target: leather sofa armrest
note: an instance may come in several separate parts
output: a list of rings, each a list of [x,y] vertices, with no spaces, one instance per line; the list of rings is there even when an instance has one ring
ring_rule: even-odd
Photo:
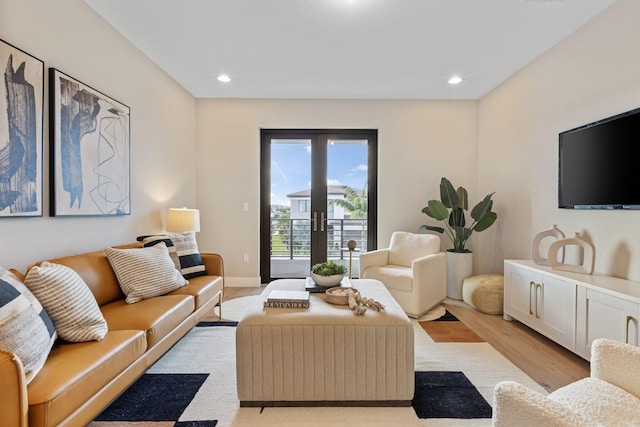
[[[224,266],[222,257],[218,254],[208,253],[200,253],[203,260],[207,274],[212,275],[223,277],[224,282]]]
[[[0,414],[2,414],[2,425],[12,427],[26,427],[28,424],[28,403],[26,379],[22,364],[18,358],[12,353],[0,349],[0,390],[2,390],[2,397],[0,400]]]
[[[359,257],[359,278],[365,278],[364,272],[367,268],[375,266],[380,266],[387,265],[388,261],[389,249],[380,249],[369,252],[361,253]]]
[[[640,372],[640,348],[613,340],[604,338],[598,338],[592,343],[591,366],[591,377],[600,379],[616,386],[632,394],[640,399],[640,378],[637,373]]]

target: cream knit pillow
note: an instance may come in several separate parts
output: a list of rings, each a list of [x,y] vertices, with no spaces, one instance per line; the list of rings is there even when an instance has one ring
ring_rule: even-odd
[[[163,295],[181,287],[188,283],[176,268],[170,257],[165,243],[161,242],[151,247],[130,249],[124,249],[106,248],[106,255],[117,276],[119,284],[126,296],[126,302],[130,304],[145,299]]]
[[[108,331],[107,324],[101,312],[94,296],[82,278],[72,269],[64,265],[46,262],[42,262],[39,266],[32,266],[27,273],[25,280],[25,284],[39,300],[51,318],[58,334],[61,339],[70,342],[101,341]]]

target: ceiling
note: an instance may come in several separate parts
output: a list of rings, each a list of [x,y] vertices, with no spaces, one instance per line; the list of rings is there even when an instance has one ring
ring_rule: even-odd
[[[615,0],[137,0],[84,0],[100,15],[133,44],[197,98],[313,98],[352,99],[479,99],[612,4]],[[464,79],[459,85],[448,85],[447,80],[455,73]],[[228,83],[218,82],[217,75],[226,73],[232,80]]]

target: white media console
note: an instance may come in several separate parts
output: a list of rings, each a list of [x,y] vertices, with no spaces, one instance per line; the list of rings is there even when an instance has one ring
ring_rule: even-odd
[[[566,272],[539,265],[529,260],[505,260],[504,283],[504,320],[515,319],[535,330],[589,361],[592,340],[601,337],[605,337],[639,346],[640,342],[640,283],[613,277]]]

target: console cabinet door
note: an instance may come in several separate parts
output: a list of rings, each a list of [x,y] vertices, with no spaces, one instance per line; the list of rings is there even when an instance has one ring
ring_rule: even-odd
[[[520,268],[512,264],[507,264],[505,275],[505,318],[511,316],[530,327],[535,329],[536,321],[536,313],[535,298],[536,284],[542,283],[542,274],[534,272],[524,268]]]
[[[581,348],[578,348],[578,353],[589,360],[592,341],[601,337],[613,339],[622,342],[626,342],[637,346],[639,342],[639,330],[638,325],[639,307],[637,303],[587,288],[582,294],[583,298],[581,310],[584,314],[579,317],[578,333],[583,336],[578,341]]]
[[[542,286],[538,287],[536,291],[538,294],[536,298],[538,305],[536,324],[538,329],[541,333],[565,347],[571,350],[575,350],[576,306],[576,284],[568,280],[565,280],[554,277],[543,275],[542,282]]]
[[[512,317],[569,349],[575,351],[576,311],[576,284],[571,281],[551,276],[509,263],[505,268],[505,319]]]

